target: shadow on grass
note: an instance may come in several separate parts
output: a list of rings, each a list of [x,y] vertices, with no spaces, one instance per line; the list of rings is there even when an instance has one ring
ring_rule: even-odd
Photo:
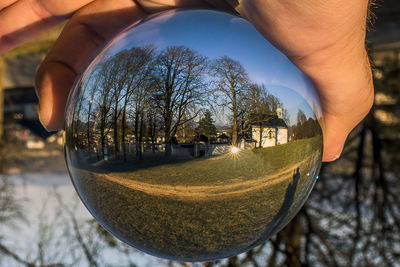
[[[170,196],[148,194],[138,190],[118,184],[94,173],[87,173],[75,174],[81,179],[76,179],[74,183],[83,201],[90,211],[103,226],[123,241],[148,253],[164,257],[173,255],[177,258],[183,260],[197,259],[210,260],[239,253],[264,241],[283,226],[292,215],[293,207],[297,206],[296,192],[304,187],[299,168],[291,168],[294,172],[289,172],[286,179],[279,183],[232,197],[183,200]]]
[[[294,201],[296,191],[301,175],[298,167],[293,173],[293,181],[288,186],[286,190],[285,197],[281,207],[278,212],[272,220],[267,226],[264,232],[261,236],[266,237],[262,239],[255,242],[251,247],[258,245],[264,242],[273,234],[279,231],[284,225],[282,225],[289,214],[289,211]]]

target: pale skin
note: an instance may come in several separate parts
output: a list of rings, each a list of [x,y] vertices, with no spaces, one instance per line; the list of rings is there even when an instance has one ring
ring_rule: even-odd
[[[40,101],[40,120],[49,131],[63,128],[64,108],[69,91],[78,74],[95,51],[109,38],[133,22],[141,19],[149,14],[176,7],[210,7],[226,10],[236,7],[240,14],[246,18],[270,41],[279,49],[288,56],[290,60],[311,78],[315,85],[321,100],[323,116],[321,123],[324,137],[323,161],[332,161],[339,157],[348,134],[368,114],[373,102],[373,87],[369,62],[365,47],[366,18],[369,0],[242,0],[239,8],[235,0],[74,0],[67,1],[58,0],[1,0],[0,5],[0,53],[3,53],[33,38],[66,19],[70,19],[62,33],[38,70],[36,78],[36,88]]]

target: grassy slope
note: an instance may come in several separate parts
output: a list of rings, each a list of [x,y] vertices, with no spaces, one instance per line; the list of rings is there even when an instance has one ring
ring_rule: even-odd
[[[292,180],[291,176],[277,184],[263,186],[249,192],[218,198],[211,198],[200,200],[193,198],[182,199],[146,193],[113,182],[100,175],[93,174],[73,169],[76,175],[80,175],[80,179],[75,179],[75,185],[83,200],[97,219],[109,230],[123,240],[145,251],[163,256],[174,255],[182,260],[202,257],[203,260],[232,255],[254,243],[258,238],[268,236],[271,232],[265,232],[267,226],[277,214],[284,200],[286,191]],[[320,139],[316,138],[312,140],[301,140],[279,147],[257,150],[258,156],[270,165],[267,169],[272,170],[273,164],[280,164],[275,168],[281,168],[285,165],[297,162],[316,148],[321,148]],[[315,181],[313,177],[308,177],[306,173],[311,171],[316,163],[310,162],[300,167],[301,177],[289,213],[284,214],[284,218],[288,219],[299,207]],[[193,180],[191,175],[198,172],[188,168],[180,171],[183,178],[183,171],[188,171],[188,176],[192,181],[196,181],[207,178],[204,171]],[[232,172],[224,167],[224,175],[231,173]],[[167,169],[163,169],[165,179],[168,174]],[[191,167],[195,167],[193,162],[187,162]],[[216,167],[208,163],[208,168]],[[214,177],[208,181],[215,181]]]
[[[280,170],[287,170],[288,167],[300,162],[321,148],[321,137],[314,137],[314,138],[299,140],[286,144],[277,146],[252,150],[244,150],[235,155],[230,154],[219,157],[207,159],[200,159],[182,163],[163,165],[149,169],[144,169],[133,172],[125,173],[126,172],[111,173],[116,177],[154,184],[183,185],[202,185],[217,184],[244,181],[273,174]]]
[[[109,174],[115,177],[153,184],[182,185],[197,185],[222,184],[234,181],[244,181],[273,174],[280,170],[286,170],[290,166],[294,165],[302,161],[321,148],[321,137],[314,137],[314,138],[299,140],[283,145],[272,147],[250,150],[243,150],[236,154],[228,154],[223,156],[205,159],[200,159],[174,164],[166,164],[151,168],[142,169],[132,172],[126,172],[122,171]]]

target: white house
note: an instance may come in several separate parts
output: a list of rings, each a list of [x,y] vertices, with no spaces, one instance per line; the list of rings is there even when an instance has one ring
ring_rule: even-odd
[[[256,143],[256,147],[267,147],[274,146],[280,144],[286,144],[288,141],[288,127],[283,119],[282,110],[278,104],[276,115],[272,115],[266,116],[260,123],[252,124],[252,138]]]

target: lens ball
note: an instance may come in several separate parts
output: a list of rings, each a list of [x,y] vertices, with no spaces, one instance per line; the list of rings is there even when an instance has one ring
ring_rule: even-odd
[[[286,225],[302,206],[313,187],[320,168],[322,155],[321,110],[317,94],[310,80],[279,51],[274,47],[245,19],[223,12],[208,10],[175,10],[154,15],[132,25],[116,36],[100,50],[76,81],[68,101],[66,112],[66,160],[72,181],[81,200],[101,225],[119,239],[140,250],[159,257],[183,261],[200,261],[213,260],[238,254],[262,243]]]

